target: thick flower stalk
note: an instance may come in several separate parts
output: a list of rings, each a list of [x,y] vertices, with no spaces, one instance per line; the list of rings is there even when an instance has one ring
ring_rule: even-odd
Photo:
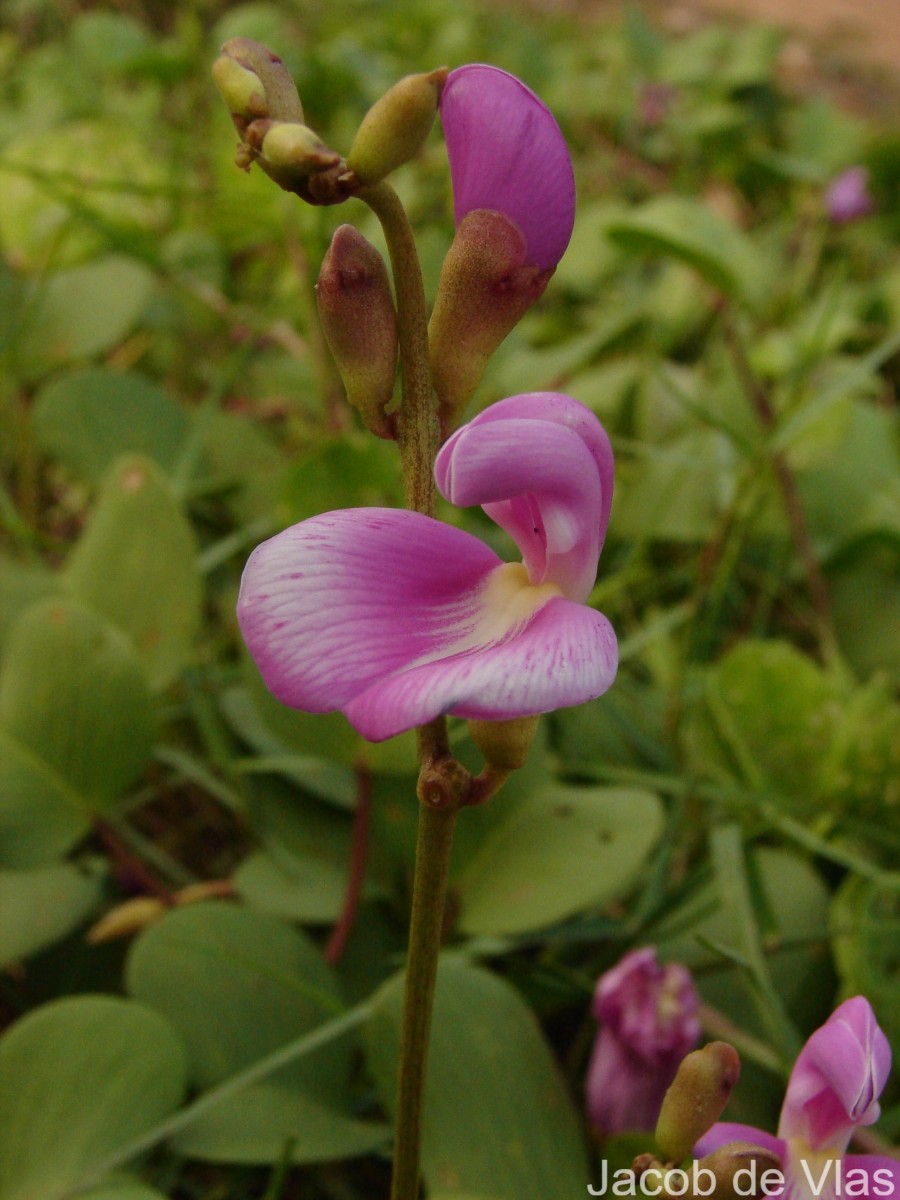
[[[531,393],[498,402],[455,433],[438,455],[434,474],[443,496],[458,506],[480,505],[517,542],[523,562],[509,564],[469,533],[414,512],[374,508],[333,511],[301,522],[256,549],[245,569],[237,611],[243,635],[268,687],[284,703],[311,713],[341,709],[364,737],[377,742],[446,714],[498,721],[549,711],[597,697],[612,684],[617,664],[617,641],[606,617],[587,606],[609,517],[614,465],[608,439],[595,415],[570,397],[551,393]]]
[[[767,1194],[790,1200],[834,1200],[838,1197],[895,1197],[900,1195],[900,1161],[876,1155],[849,1155],[845,1153],[855,1129],[875,1123],[880,1115],[878,1099],[890,1071],[891,1050],[867,1000],[859,995],[841,1004],[825,1024],[810,1037],[798,1056],[789,1079],[776,1136],[748,1126],[731,1123],[718,1123],[699,1141],[694,1154],[705,1155],[735,1141],[761,1147],[775,1154],[782,1162],[783,1186],[773,1187]]]
[[[608,1136],[627,1131],[652,1131],[656,1124],[664,1098],[682,1060],[698,1043],[701,1031],[697,1013],[699,998],[689,970],[680,964],[660,965],[655,948],[649,947],[632,951],[597,981],[592,1012],[600,1024],[586,1079],[586,1099],[591,1125],[598,1134]]]

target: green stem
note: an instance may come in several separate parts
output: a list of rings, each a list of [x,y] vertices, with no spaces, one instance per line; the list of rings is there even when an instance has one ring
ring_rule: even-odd
[[[398,413],[397,438],[403,469],[407,506],[426,515],[434,516],[435,504],[434,462],[440,442],[437,402],[431,382],[428,352],[428,314],[420,264],[411,228],[404,209],[392,187],[383,182],[356,193],[375,213],[383,228],[391,261],[398,311],[399,344],[402,379],[402,402]]]
[[[422,1121],[426,1068],[453,834],[458,810],[471,785],[470,776],[450,755],[445,718],[441,717],[418,730],[420,811],[401,1037],[391,1200],[415,1200],[419,1193]],[[435,512],[434,462],[442,437],[429,366],[428,315],[420,264],[409,220],[394,190],[384,182],[359,192],[357,197],[370,206],[382,224],[391,261],[397,304],[402,393],[396,428],[408,507],[431,517]]]
[[[427,1057],[453,835],[458,807],[435,807],[423,799],[420,810],[409,946],[406,975],[395,1127],[396,1131],[391,1200],[416,1200],[419,1190],[422,1118]]]

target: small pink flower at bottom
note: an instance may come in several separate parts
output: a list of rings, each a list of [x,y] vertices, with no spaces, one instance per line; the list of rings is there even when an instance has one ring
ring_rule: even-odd
[[[652,1131],[656,1125],[663,1099],[683,1058],[698,1045],[701,1030],[697,1016],[698,998],[690,972],[681,964],[660,965],[655,948],[649,947],[631,952],[600,978],[595,991],[593,1013],[601,1025],[591,1058],[586,1083],[588,1115],[595,1131],[606,1136],[628,1131]]]
[[[767,1194],[789,1200],[832,1200],[855,1197],[893,1199],[900,1196],[900,1161],[877,1155],[849,1155],[845,1153],[855,1129],[877,1122],[880,1112],[878,1099],[890,1072],[891,1050],[867,1000],[859,995],[841,1004],[824,1025],[814,1032],[798,1055],[789,1079],[780,1118],[777,1137],[755,1128],[733,1123],[718,1123],[694,1147],[697,1158],[733,1141],[744,1141],[773,1151],[783,1162],[784,1186],[771,1188]]]
[[[506,564],[476,536],[405,509],[362,508],[326,513],[289,528],[253,551],[242,580],[237,614],[245,641],[270,691],[285,704],[310,712],[342,710],[362,736],[377,742],[446,714],[499,721],[578,704],[604,693],[617,671],[617,640],[606,617],[587,606],[608,521],[613,485],[613,458],[608,438],[596,417],[574,399],[552,392],[515,396],[491,406],[454,434],[441,450],[434,469],[439,489],[456,506],[478,505],[517,542],[524,561]]]

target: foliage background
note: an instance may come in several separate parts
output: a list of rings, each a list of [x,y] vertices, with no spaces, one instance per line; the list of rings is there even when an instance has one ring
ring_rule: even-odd
[[[0,40],[0,471],[0,1016],[0,1198],[369,1197],[386,1194],[388,1133],[415,813],[411,739],[370,748],[337,718],[294,715],[267,697],[240,647],[233,612],[240,569],[252,545],[284,525],[330,507],[400,502],[395,451],[358,431],[317,330],[312,285],[334,227],[348,219],[381,244],[363,209],[311,210],[230,163],[234,134],[209,81],[209,63],[227,36],[250,35],[279,50],[297,79],[309,122],[344,149],[367,106],[402,73],[487,60],[520,74],[556,111],[574,154],[580,206],[573,243],[544,298],[495,356],[476,406],[523,389],[564,388],[602,416],[617,450],[617,497],[594,599],[619,631],[623,666],[614,690],[596,703],[549,717],[528,767],[488,806],[461,820],[431,1075],[424,1161],[431,1197],[495,1200],[581,1195],[598,1161],[579,1095],[594,1028],[588,1009],[595,978],[633,945],[653,943],[697,972],[707,1034],[732,1037],[745,1060],[730,1116],[774,1128],[784,1079],[797,1048],[841,996],[864,991],[896,1048],[900,1043],[898,592],[900,508],[896,422],[900,301],[900,140],[885,88],[863,115],[839,106],[829,79],[798,68],[770,28],[711,24],[666,34],[637,6],[606,22],[461,3],[105,4],[8,3]],[[439,133],[395,181],[417,230],[429,296],[452,232],[446,159]],[[875,215],[843,227],[828,221],[823,190],[839,170],[860,161],[869,167]],[[336,942],[353,845],[369,848],[362,897],[345,947]],[[214,1089],[286,1044],[292,1061],[240,1090]],[[900,1115],[894,1083],[876,1137],[897,1139]],[[444,513],[508,550],[478,513]]]

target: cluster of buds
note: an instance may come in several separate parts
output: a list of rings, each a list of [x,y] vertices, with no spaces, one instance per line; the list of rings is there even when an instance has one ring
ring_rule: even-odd
[[[456,235],[445,260],[429,327],[429,365],[444,435],[453,432],[492,354],[544,290],[570,238],[574,219],[574,182],[568,152],[556,121],[539,99],[516,78],[496,68],[475,64],[450,72],[444,67],[402,78],[374,103],[360,124],[345,159],[305,123],[302,103],[287,69],[277,55],[247,38],[234,38],[224,45],[212,73],[240,137],[236,163],[245,170],[255,163],[280,187],[315,205],[335,205],[378,186],[386,177],[420,152],[440,112],[446,138],[454,196]],[[380,437],[395,437],[395,420],[388,416],[397,363],[396,320],[386,270],[376,249],[342,225],[323,264],[318,286],[320,316],[349,399],[371,431]]]

